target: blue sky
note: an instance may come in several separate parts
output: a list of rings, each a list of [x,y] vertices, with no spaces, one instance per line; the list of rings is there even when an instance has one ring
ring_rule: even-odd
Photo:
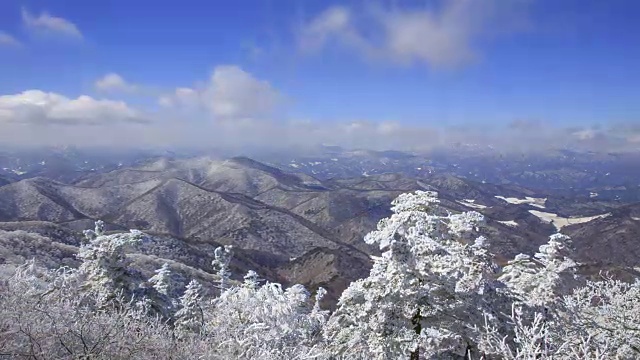
[[[170,121],[169,117],[228,124],[261,121],[261,125],[286,122],[311,122],[313,126],[360,123],[367,127],[393,123],[393,128],[438,128],[444,126],[463,126],[471,128],[502,128],[519,120],[561,127],[597,129],[615,124],[639,124],[640,114],[640,2],[629,0],[511,0],[334,1],[306,0],[163,1],[7,0],[0,2],[0,95],[5,95],[5,115],[13,123],[42,123],[52,122],[77,123],[89,111],[93,124],[115,119],[144,117],[145,121]],[[32,100],[36,93],[29,94],[29,109],[25,109],[23,91],[34,90],[65,97],[54,101],[62,110],[34,108],[46,100]],[[177,88],[194,90],[181,98]],[[91,99],[79,104],[74,101],[83,95]],[[111,73],[111,82],[97,83]],[[118,103],[128,108],[120,108],[108,113]],[[211,80],[217,72],[222,80]],[[22,135],[31,133],[23,125]],[[43,119],[31,119],[36,112]],[[0,100],[0,127],[3,112]]]

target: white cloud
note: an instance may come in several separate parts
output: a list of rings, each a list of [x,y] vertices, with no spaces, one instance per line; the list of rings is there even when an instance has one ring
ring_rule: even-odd
[[[131,93],[136,92],[140,89],[137,85],[126,82],[123,77],[115,73],[109,73],[104,76],[96,81],[94,85],[97,90],[107,92],[122,92]]]
[[[23,22],[28,29],[41,33],[59,35],[78,39],[82,39],[83,35],[75,24],[70,21],[60,17],[53,16],[46,12],[43,12],[36,16],[30,13],[26,8],[22,8],[22,18]]]
[[[215,87],[211,84],[201,90],[182,88],[176,91],[170,98],[172,108],[155,112],[136,109],[123,102],[97,99],[87,96],[71,99],[60,94],[31,90],[19,94],[0,96],[0,144],[37,145],[117,146],[121,148],[133,148],[148,147],[169,148],[174,146],[223,148],[231,152],[259,148],[282,149],[296,147],[301,149],[324,143],[336,144],[348,148],[385,149],[424,151],[440,147],[452,147],[458,144],[473,144],[477,150],[490,145],[499,150],[515,152],[532,152],[563,148],[612,151],[638,149],[638,131],[632,135],[622,127],[602,129],[597,137],[579,136],[591,132],[590,128],[563,128],[540,122],[520,123],[493,129],[467,127],[449,128],[416,124],[412,125],[396,121],[379,122],[363,120],[289,120],[276,118],[238,117],[231,121],[207,121],[210,109],[203,104],[208,89]],[[203,112],[190,116],[175,110],[189,105]]]
[[[173,94],[159,96],[158,102],[160,106],[168,108],[172,107],[191,110],[200,109],[203,107],[204,98],[203,96],[204,90],[200,91],[191,88],[181,87],[175,90]]]
[[[107,124],[117,122],[145,122],[140,114],[122,101],[99,100],[83,95],[73,100],[55,93],[48,93],[38,90],[28,90],[18,94],[0,96],[0,123],[54,124],[86,125]]]
[[[99,99],[84,95],[72,98],[57,93],[30,90],[17,94],[0,96],[0,143],[23,145],[76,145],[80,146],[107,145],[124,148],[153,147],[166,148],[176,146],[199,147],[213,146],[240,151],[249,147],[273,148],[306,147],[327,143],[353,148],[409,150],[427,150],[437,147],[452,147],[458,144],[472,144],[479,149],[490,145],[497,149],[515,152],[531,152],[562,148],[615,151],[639,148],[640,140],[640,127],[623,124],[606,128],[592,127],[565,128],[541,121],[519,120],[500,128],[490,128],[484,123],[471,126],[452,128],[437,125],[413,124],[393,120],[379,122],[357,119],[321,119],[311,120],[290,119],[284,114],[274,113],[284,97],[266,81],[258,79],[236,66],[220,66],[215,68],[208,82],[192,87],[182,87],[159,99],[159,103],[166,107],[160,110],[136,108],[122,101]]]
[[[20,46],[21,44],[16,38],[6,32],[0,31],[0,46],[6,45],[7,46]]]
[[[582,140],[590,140],[594,139],[598,136],[600,135],[600,131],[597,130],[592,128],[585,128],[587,129],[582,129],[575,131],[575,132],[571,134],[577,138],[577,139]]]
[[[476,57],[476,42],[491,33],[496,33],[503,23],[505,32],[515,30],[513,18],[520,15],[519,8],[529,2],[525,0],[510,1],[489,0],[485,1],[465,0],[443,0],[440,7],[423,7],[409,9],[374,7],[359,11],[340,6],[331,7],[303,26],[299,33],[298,44],[303,51],[319,50],[327,46],[334,40],[344,46],[354,49],[367,57],[387,60],[401,64],[423,63],[435,67],[450,67],[460,65]]]
[[[359,35],[353,27],[352,22],[352,14],[349,8],[342,6],[333,6],[324,11],[302,28],[299,39],[299,46],[306,51],[315,51],[320,49],[325,46],[328,41],[335,37],[342,41],[349,42],[349,39],[355,40],[355,42],[360,42]]]
[[[158,101],[161,106],[170,107],[179,107],[205,110],[219,120],[236,120],[244,118],[259,118],[268,117],[274,113],[283,100],[283,96],[266,81],[257,79],[249,73],[234,65],[223,65],[215,68],[209,82],[200,88],[177,88],[173,94],[161,96]]]
[[[223,118],[258,117],[271,114],[275,109],[281,99],[280,95],[267,81],[259,80],[254,77],[237,66],[217,66],[211,78],[211,84],[204,94],[205,98],[205,102],[215,116]]]

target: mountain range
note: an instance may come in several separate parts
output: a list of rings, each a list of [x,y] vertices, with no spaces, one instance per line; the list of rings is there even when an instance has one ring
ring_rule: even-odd
[[[67,166],[60,168],[42,166],[38,171],[0,175],[0,264],[36,256],[49,264],[74,264],[73,252],[82,242],[81,230],[91,228],[96,218],[105,221],[110,232],[134,228],[150,234],[152,240],[141,245],[132,256],[139,267],[148,274],[166,262],[183,271],[185,278],[192,276],[205,280],[212,274],[213,249],[220,245],[234,245],[236,254],[233,265],[237,278],[251,268],[268,279],[288,284],[303,283],[312,289],[323,286],[331,290],[327,301],[334,302],[349,282],[367,275],[371,257],[380,252],[362,241],[365,234],[374,229],[379,220],[390,215],[390,203],[398,194],[418,190],[436,190],[443,207],[453,212],[476,210],[488,218],[485,232],[498,259],[504,261],[521,252],[532,253],[556,230],[572,235],[579,260],[592,264],[589,271],[621,269],[640,265],[637,240],[640,229],[640,205],[634,203],[633,188],[624,188],[628,196],[619,198],[589,196],[594,192],[604,192],[616,186],[590,181],[578,186],[568,185],[580,175],[573,174],[558,186],[533,187],[521,185],[522,181],[498,181],[491,183],[476,176],[463,176],[440,165],[440,161],[398,152],[344,152],[330,148],[331,153],[312,161],[290,160],[283,162],[273,155],[270,161],[259,161],[246,157],[222,158],[218,156],[160,156],[156,154],[129,156],[127,160],[95,160],[95,168],[71,170],[73,161],[61,156]],[[72,158],[84,164],[81,155],[74,153]],[[619,177],[624,178],[636,170],[631,169]],[[544,171],[554,173],[550,164]],[[371,172],[354,174],[365,168]]]

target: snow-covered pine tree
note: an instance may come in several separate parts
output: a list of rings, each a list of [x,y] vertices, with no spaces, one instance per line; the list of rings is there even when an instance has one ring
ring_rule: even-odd
[[[231,274],[229,267],[229,265],[233,256],[233,245],[227,245],[223,247],[218,247],[214,250],[214,254],[215,258],[212,262],[212,266],[218,269],[219,283],[220,293],[224,292],[228,286]]]
[[[149,304],[154,313],[159,314],[165,319],[172,319],[177,306],[179,305],[176,299],[175,289],[175,285],[171,271],[168,263],[164,263],[161,268],[154,271],[156,273],[147,281],[152,284],[152,288],[146,288],[145,295],[149,301]]]
[[[95,295],[99,306],[106,304],[119,296],[129,299],[136,294],[139,283],[135,280],[126,255],[127,248],[140,242],[145,235],[137,230],[132,230],[128,233],[121,233],[109,235],[104,234],[104,224],[101,220],[95,222],[95,231],[88,230],[84,232],[88,242],[82,245],[79,250],[77,256],[82,262],[78,270],[83,279],[83,290],[90,294]]]
[[[521,301],[531,306],[543,306],[555,302],[563,294],[567,294],[576,283],[577,278],[575,261],[571,259],[572,253],[568,244],[570,237],[558,233],[550,236],[548,243],[540,246],[539,251],[533,258],[524,254],[519,254],[503,268],[499,281],[503,282]]]
[[[203,329],[204,321],[204,317],[202,299],[202,286],[197,280],[191,280],[187,286],[184,293],[180,298],[180,308],[175,314],[175,320],[174,324],[176,333],[178,338],[201,333]]]
[[[173,283],[171,277],[171,271],[168,263],[164,263],[161,268],[154,271],[155,275],[150,278],[149,281],[157,292],[166,296],[171,296],[172,288]]]
[[[487,250],[484,238],[473,235],[483,221],[483,216],[476,212],[452,214],[446,212],[438,206],[439,201],[435,192],[418,191],[412,194],[402,194],[392,202],[392,216],[380,221],[377,229],[366,236],[365,241],[370,244],[379,244],[384,253],[375,259],[369,277],[352,283],[342,294],[336,311],[330,318],[324,332],[332,355],[346,359],[450,358],[466,356],[470,352],[476,353],[480,333],[474,326],[484,324],[484,313],[492,314],[492,308],[499,298],[495,290],[494,274],[496,269]]]
[[[252,289],[257,289],[259,285],[262,280],[260,279],[258,274],[254,271],[250,269],[244,277],[244,281],[243,285],[248,287]]]

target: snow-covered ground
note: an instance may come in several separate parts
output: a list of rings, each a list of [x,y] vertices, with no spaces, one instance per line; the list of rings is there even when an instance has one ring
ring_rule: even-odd
[[[481,204],[477,204],[475,203],[475,199],[465,199],[461,200],[457,200],[458,203],[471,208],[478,209],[484,209],[488,207],[486,206]]]
[[[589,217],[583,217],[567,218],[558,216],[557,214],[538,211],[536,210],[529,210],[529,212],[543,221],[549,223],[553,223],[557,230],[560,230],[564,227],[569,225],[585,223],[593,220],[606,217],[610,215],[610,213],[603,214]]]
[[[515,227],[517,227],[519,224],[513,220],[508,220],[510,221],[498,221],[498,222],[508,226]]]
[[[511,204],[528,204],[535,207],[541,208],[545,209],[546,198],[541,198],[525,197],[524,199],[514,198],[509,198],[501,196],[494,196],[497,198],[505,201]]]

